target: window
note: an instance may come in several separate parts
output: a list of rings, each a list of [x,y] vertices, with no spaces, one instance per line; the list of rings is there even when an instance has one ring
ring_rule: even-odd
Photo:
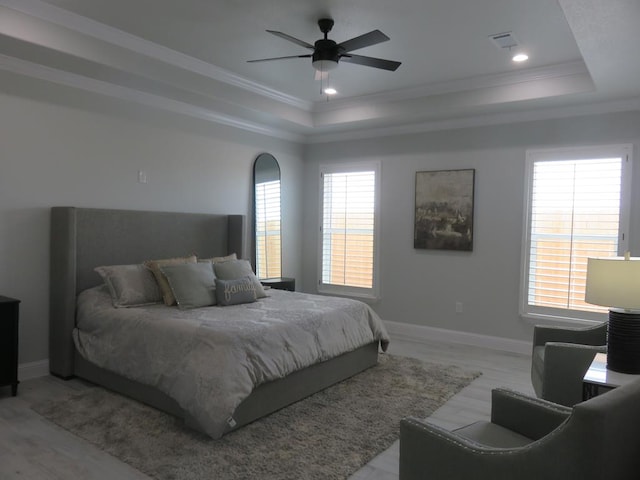
[[[378,226],[379,178],[380,166],[379,163],[321,166],[321,189],[320,267],[319,292],[374,298],[378,296],[377,262],[377,234]]]
[[[587,258],[621,255],[626,249],[628,228],[631,158],[631,145],[614,145],[610,146],[527,151],[527,193],[524,230],[525,236],[522,267],[521,314],[528,317],[545,317],[584,320],[600,320],[605,308],[589,304],[584,301]]]
[[[280,224],[281,220],[280,203],[280,180],[259,183],[255,184],[256,246],[256,275],[260,278],[274,278],[281,277],[281,241]]]

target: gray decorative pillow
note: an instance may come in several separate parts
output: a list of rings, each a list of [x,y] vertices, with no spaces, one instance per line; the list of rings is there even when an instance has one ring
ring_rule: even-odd
[[[103,279],[108,288],[112,298],[113,305],[116,307],[132,307],[160,303],[162,300],[162,293],[154,277],[153,273],[140,263],[133,265],[123,265],[101,266],[94,269]]]
[[[251,303],[256,301],[256,293],[255,286],[251,278],[248,276],[239,279],[229,280],[216,279],[216,294],[218,305],[224,306],[241,304],[246,303]]]
[[[216,304],[216,293],[215,295],[216,281],[214,272],[210,263],[185,263],[181,264],[160,266],[160,270],[165,276],[171,288],[173,294],[180,309],[190,309],[200,307],[208,306]]]
[[[253,271],[250,263],[246,260],[238,259],[213,264],[215,272],[217,278],[224,280],[232,280],[249,277],[254,285],[257,298],[262,298],[267,296],[262,285]]]

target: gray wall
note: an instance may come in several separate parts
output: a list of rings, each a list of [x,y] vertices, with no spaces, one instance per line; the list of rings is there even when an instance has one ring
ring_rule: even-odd
[[[298,145],[154,111],[138,109],[113,101],[56,88],[44,84],[32,85],[25,78],[22,84],[4,83],[5,91],[12,91],[13,95],[0,95],[0,294],[21,299],[20,340],[20,364],[48,359],[49,213],[50,206],[63,205],[88,207],[247,214],[250,218],[252,210],[252,166],[257,154],[268,151],[278,159],[282,172],[283,221],[283,247],[286,252],[282,274],[301,278],[299,226],[301,215],[302,148]],[[141,169],[147,171],[148,183],[139,185],[137,173]]]
[[[526,148],[597,143],[634,142],[637,167],[640,141],[640,113],[624,113],[465,129],[355,141],[309,145],[306,149],[291,143],[136,106],[29,79],[0,74],[0,206],[0,294],[21,298],[20,363],[36,362],[48,358],[48,276],[49,208],[54,205],[201,212],[251,213],[253,159],[261,152],[273,153],[282,169],[284,275],[295,277],[304,291],[316,291],[318,204],[318,166],[320,162],[382,161],[381,259],[382,299],[372,306],[387,320],[529,341],[531,326],[519,320],[517,305],[523,201],[524,155]],[[414,177],[417,170],[476,168],[475,246],[471,253],[421,251],[412,249]],[[632,220],[632,254],[640,255],[640,213],[635,209]],[[149,183],[137,184],[137,171],[146,170]],[[635,187],[633,205],[640,205],[640,188]],[[464,313],[455,314],[455,301],[463,302]],[[635,185],[640,185],[640,166],[634,169]]]
[[[386,320],[519,340],[531,340],[531,325],[518,317],[518,303],[524,193],[525,150],[531,148],[606,143],[633,143],[636,167],[640,140],[640,112],[632,112],[481,127],[353,141],[309,145],[305,154],[305,203],[303,243],[303,289],[315,292],[317,279],[318,185],[319,164],[331,162],[353,162],[361,160],[378,160],[382,161],[381,224],[380,254],[381,299],[371,306]],[[475,227],[473,252],[431,251],[413,249],[414,185],[416,171],[475,168]],[[634,182],[631,243],[633,256],[640,254],[640,168],[634,169]],[[463,313],[455,313],[455,305],[458,301],[463,303]]]

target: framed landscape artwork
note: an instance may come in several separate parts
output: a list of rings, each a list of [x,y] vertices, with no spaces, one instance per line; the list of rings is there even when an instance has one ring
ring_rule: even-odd
[[[421,249],[436,249],[466,251],[472,251],[473,245],[474,182],[475,178],[475,169],[466,169],[462,170],[451,170],[416,172],[415,195],[415,215],[414,248]]]

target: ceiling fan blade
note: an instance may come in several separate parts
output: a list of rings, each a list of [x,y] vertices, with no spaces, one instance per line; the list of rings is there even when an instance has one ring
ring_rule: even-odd
[[[266,30],[267,32],[304,47],[310,49],[314,49],[314,46],[304,41],[291,36],[282,32],[270,30]]]
[[[254,63],[285,59],[300,58],[309,58],[313,55],[309,54],[304,54],[306,55],[298,55],[288,56],[276,57],[260,59],[250,60],[246,61],[249,63]]]
[[[379,30],[375,30],[370,32],[354,38],[345,41],[339,44],[338,46],[344,49],[344,52],[348,52],[359,49],[369,46],[384,42],[391,39]]]
[[[372,67],[391,71],[395,71],[401,64],[401,62],[394,61],[370,57],[358,55],[353,55],[349,54],[347,55],[341,56],[340,61],[343,62],[352,63]]]

